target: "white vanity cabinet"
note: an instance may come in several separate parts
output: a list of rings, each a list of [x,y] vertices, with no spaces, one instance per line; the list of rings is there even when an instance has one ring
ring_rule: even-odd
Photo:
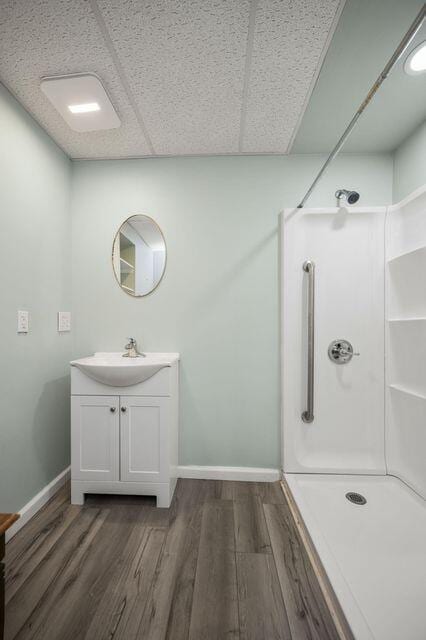
[[[71,403],[71,425],[72,433],[71,446],[72,468],[72,480],[116,481],[120,479],[118,454],[120,443],[119,397],[113,396],[72,396]]]
[[[84,504],[84,493],[119,493],[157,496],[157,507],[169,507],[177,479],[178,447],[178,354],[170,354],[170,362],[144,381],[130,386],[113,387],[92,378],[77,366],[80,361],[74,361],[71,370],[71,500],[72,504]]]
[[[166,482],[168,478],[168,462],[166,454],[167,450],[168,426],[170,422],[170,398],[152,397],[137,397],[128,396],[120,398],[120,479],[126,481],[147,482]]]

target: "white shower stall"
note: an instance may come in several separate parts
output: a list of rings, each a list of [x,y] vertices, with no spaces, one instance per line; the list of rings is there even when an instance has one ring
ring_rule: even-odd
[[[356,640],[426,640],[426,200],[426,185],[396,205],[385,207],[360,207],[313,209],[288,209],[282,213],[282,461],[284,476]],[[349,355],[344,364],[328,354],[333,343],[339,355]],[[356,493],[367,501],[351,502],[345,494]],[[313,421],[301,419],[311,402]],[[304,270],[306,260],[313,264],[315,269]]]

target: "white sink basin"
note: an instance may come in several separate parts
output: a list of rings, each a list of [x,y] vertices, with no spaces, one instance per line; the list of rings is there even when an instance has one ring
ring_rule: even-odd
[[[171,366],[180,357],[175,353],[146,353],[144,357],[131,358],[123,357],[122,353],[99,352],[91,356],[72,361],[70,364],[78,368],[88,376],[93,379],[108,386],[119,387],[124,387],[134,385],[142,382],[153,376],[162,368]]]

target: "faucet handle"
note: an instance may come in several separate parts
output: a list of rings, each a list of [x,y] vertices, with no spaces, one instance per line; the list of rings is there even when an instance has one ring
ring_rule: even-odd
[[[128,337],[129,343],[125,345],[125,349],[127,350],[127,353],[123,354],[123,357],[145,357],[145,354],[139,352],[137,348],[137,344],[136,339],[132,338],[134,337]]]

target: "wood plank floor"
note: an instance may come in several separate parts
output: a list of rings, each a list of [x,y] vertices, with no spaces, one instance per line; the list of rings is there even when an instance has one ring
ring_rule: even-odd
[[[64,487],[11,541],[6,547],[6,617],[5,640],[282,640],[338,640],[338,636],[279,484],[179,480],[171,509],[156,509],[154,499],[137,497],[89,496],[83,507],[69,505],[69,486]]]

